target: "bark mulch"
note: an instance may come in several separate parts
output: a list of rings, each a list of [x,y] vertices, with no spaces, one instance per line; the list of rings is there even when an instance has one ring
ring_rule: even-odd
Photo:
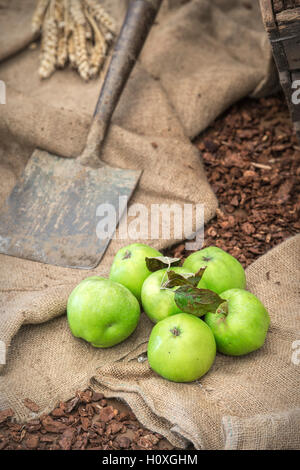
[[[267,251],[287,238],[299,232],[300,228],[299,214],[300,210],[300,145],[292,130],[290,118],[283,95],[273,97],[256,101],[247,99],[235,105],[212,125],[205,133],[195,140],[195,144],[201,152],[208,178],[219,202],[216,217],[206,225],[204,246],[215,245],[227,251],[234,256],[246,267]],[[169,251],[176,256],[187,256],[190,252],[184,251],[184,243]]]
[[[205,227],[205,246],[216,245],[232,254],[246,267],[272,247],[298,232],[300,228],[299,214],[300,208],[300,145],[293,133],[289,114],[283,96],[277,96],[256,101],[247,99],[235,105],[222,116],[194,142],[201,152],[209,180],[218,198],[219,206],[216,217]],[[137,420],[133,412],[124,404],[116,400],[105,399],[104,395],[87,390],[76,393],[75,397],[65,403],[61,402],[51,413],[23,424],[14,422],[13,410],[0,411],[0,449],[172,449],[171,445],[160,435],[144,428]],[[183,258],[189,254],[182,243],[169,250],[167,254]],[[38,411],[38,406],[27,398],[26,406],[34,412]]]

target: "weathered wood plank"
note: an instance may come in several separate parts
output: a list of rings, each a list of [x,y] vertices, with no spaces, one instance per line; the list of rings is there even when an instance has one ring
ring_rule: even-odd
[[[284,92],[298,139],[300,140],[300,103],[293,102],[293,94],[296,89],[292,87],[293,81],[300,80],[300,0],[260,0],[261,10],[265,27],[269,37],[279,75],[280,82]]]
[[[276,32],[277,28],[277,27],[274,15],[273,13],[272,2],[271,0],[260,0],[260,6],[263,20],[265,27],[268,32],[275,30]]]
[[[284,4],[283,0],[273,0],[273,8],[275,13],[277,13],[283,10],[284,8]]]
[[[276,14],[276,19],[278,26],[282,25],[282,24],[286,25],[299,21],[300,17],[300,7],[296,7],[296,8],[284,10]]]
[[[283,44],[288,64],[289,70],[293,71],[296,70],[300,69],[300,33],[297,39],[297,37],[292,38],[283,42],[285,43]]]
[[[291,8],[295,8],[296,4],[295,6],[295,0],[284,0],[284,7],[287,9]]]

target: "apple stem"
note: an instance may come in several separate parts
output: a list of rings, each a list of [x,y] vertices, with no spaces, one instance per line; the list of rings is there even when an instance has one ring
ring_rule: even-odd
[[[220,304],[215,313],[220,314],[222,314],[226,316],[228,315],[228,303],[229,302],[225,301],[224,302]]]
[[[179,328],[175,327],[170,330],[170,331],[174,336],[178,336],[180,335],[180,331]]]
[[[125,260],[123,259],[127,259],[131,257],[131,252],[128,250],[127,249],[122,259]]]

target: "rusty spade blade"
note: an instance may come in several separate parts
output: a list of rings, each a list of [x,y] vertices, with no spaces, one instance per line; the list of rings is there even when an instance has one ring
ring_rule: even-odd
[[[112,168],[100,160],[101,148],[113,113],[128,78],[150,29],[162,0],[134,0],[130,4],[109,67],[98,101],[84,151],[80,156],[75,159],[53,155],[45,151],[36,149],[30,158],[22,176],[0,210],[0,253],[60,266],[79,268],[92,268],[98,265],[108,245],[122,214],[122,210],[119,206],[120,196],[126,196],[129,200],[138,182],[142,171]],[[105,237],[97,232],[97,226],[103,211],[98,207],[109,208],[109,236]]]
[[[97,214],[98,207],[104,203],[111,204],[109,215],[114,225],[120,217],[119,210],[119,196],[125,196],[129,199],[139,179],[140,172],[133,170],[123,170],[105,165],[99,169],[83,166],[74,159],[58,157],[42,150],[35,150],[29,161],[21,178],[13,190],[0,212],[0,252],[14,256],[60,266],[82,268],[91,268],[97,266],[111,238],[99,238],[96,232],[97,226],[101,219],[99,215],[105,216],[103,212]]]

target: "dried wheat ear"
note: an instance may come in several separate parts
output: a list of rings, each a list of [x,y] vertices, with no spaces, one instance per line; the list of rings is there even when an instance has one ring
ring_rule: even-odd
[[[41,51],[39,71],[39,76],[43,79],[50,77],[58,68],[63,68],[69,63],[85,81],[97,77],[104,63],[108,51],[116,32],[116,26],[114,20],[97,0],[38,0],[32,19],[32,29],[35,34],[41,34]]]

